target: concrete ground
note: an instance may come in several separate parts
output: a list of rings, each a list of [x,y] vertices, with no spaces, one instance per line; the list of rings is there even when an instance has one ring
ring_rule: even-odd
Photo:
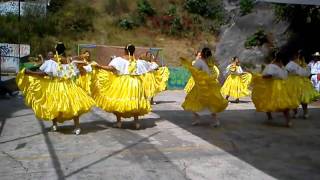
[[[7,99],[0,99],[0,180],[37,179],[111,179],[139,180],[178,179],[208,180],[233,179],[255,180],[272,179],[295,180],[301,179],[316,180],[320,179],[320,119],[319,103],[310,108],[310,118],[306,120],[301,118],[295,119],[293,128],[284,128],[284,119],[281,114],[275,114],[274,124],[265,124],[265,114],[255,112],[254,107],[249,99],[245,99],[238,104],[230,103],[228,109],[218,115],[222,123],[220,128],[209,127],[210,115],[202,115],[200,126],[191,126],[192,114],[182,110],[180,106],[185,96],[182,91],[165,91],[154,99],[160,103],[153,106],[153,112],[142,118],[142,130],[133,130],[134,124],[129,120],[124,123],[124,129],[111,128],[115,119],[113,115],[104,112],[97,108],[81,117],[82,134],[78,136],[72,134],[73,127],[70,121],[60,126],[59,132],[50,132],[51,123],[37,120],[31,109],[25,106],[21,96]]]

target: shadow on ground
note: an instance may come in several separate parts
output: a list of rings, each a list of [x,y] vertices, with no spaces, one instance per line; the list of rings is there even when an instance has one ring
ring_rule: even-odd
[[[227,110],[217,116],[221,121],[221,127],[217,128],[210,127],[211,120],[211,116],[205,115],[201,117],[201,124],[198,126],[191,126],[192,114],[184,111],[170,111],[162,110],[153,112],[159,115],[161,119],[165,119],[188,131],[193,134],[233,155],[246,162],[256,168],[278,179],[286,180],[303,179],[315,180],[320,178],[320,150],[320,121],[316,119],[320,116],[320,109],[310,109],[311,118],[307,120],[303,119],[294,119],[294,127],[290,128],[284,128],[285,120],[281,113],[274,113],[274,123],[270,124],[265,123],[266,118],[264,113],[258,113],[253,110]]]

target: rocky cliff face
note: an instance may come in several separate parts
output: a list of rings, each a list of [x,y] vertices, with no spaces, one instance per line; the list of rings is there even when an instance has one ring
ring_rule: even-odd
[[[231,18],[230,23],[221,30],[220,39],[216,47],[215,56],[219,63],[221,68],[223,69],[230,63],[230,59],[234,56],[238,56],[243,63],[258,68],[269,57],[273,47],[280,47],[286,44],[288,40],[287,32],[289,24],[285,22],[277,22],[273,10],[272,5],[268,4],[256,4],[254,10],[250,14],[243,16],[239,16],[239,7],[236,1],[229,0],[224,3],[227,11],[231,14]],[[245,49],[245,42],[248,37],[255,33],[258,29],[263,29],[267,35],[270,42],[261,46],[253,47],[249,49]]]

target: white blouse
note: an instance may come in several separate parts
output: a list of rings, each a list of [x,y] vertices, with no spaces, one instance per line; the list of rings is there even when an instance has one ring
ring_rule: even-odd
[[[193,66],[200,70],[205,72],[209,75],[211,75],[211,72],[209,67],[205,61],[201,59],[196,59],[194,62]]]
[[[226,69],[225,75],[230,74],[228,73],[238,74],[242,74],[244,72],[242,68],[240,67],[242,66],[238,66],[237,65],[236,70],[235,72],[230,72],[230,69],[233,64],[229,64]]]
[[[129,73],[129,69],[130,61],[127,60],[121,57],[115,57],[109,64],[109,66],[111,66],[115,68],[118,72],[118,74],[123,75],[131,74]],[[155,63],[151,63],[144,60],[137,59],[137,66],[134,75],[141,75],[154,70],[158,68],[159,66]]]
[[[67,64],[61,64],[61,68],[62,68],[59,72],[58,69],[58,63],[52,60],[46,60],[40,67],[39,69],[44,72],[48,75],[52,77],[63,77],[70,78],[79,74],[79,70],[78,70],[76,65],[75,63]],[[69,67],[72,66],[72,68]],[[72,70],[73,68],[73,72]]]
[[[312,64],[310,63],[309,62],[311,70],[311,74],[319,74],[320,72],[320,61],[318,61],[313,63]]]
[[[286,79],[288,75],[287,71],[285,69],[278,66],[274,64],[270,64],[266,66],[262,73],[263,76],[271,75],[272,77],[282,79]]]
[[[290,74],[291,74],[307,77],[311,74],[310,73],[307,69],[301,67],[300,65],[293,61],[290,61],[285,67],[285,68],[289,73]]]

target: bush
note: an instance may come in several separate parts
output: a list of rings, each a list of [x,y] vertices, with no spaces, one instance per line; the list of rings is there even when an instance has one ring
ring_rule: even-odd
[[[260,29],[252,35],[248,37],[246,41],[245,42],[245,47],[248,48],[254,47],[257,46],[261,46],[265,43],[268,42],[267,34],[266,34],[264,30]]]
[[[222,2],[218,0],[186,0],[184,4],[184,7],[189,13],[198,14],[206,18],[223,20],[223,9]]]
[[[71,34],[80,33],[93,30],[93,19],[96,14],[95,10],[89,6],[85,5],[86,4],[82,4],[75,8],[65,8],[69,10],[67,11],[60,11],[54,18],[57,20],[60,32],[67,32]]]
[[[18,17],[19,16],[11,14],[4,16],[0,16],[0,41],[10,43],[18,43],[20,38],[20,43],[25,44],[31,44],[31,54],[35,55],[39,53],[45,54],[48,50],[52,50],[57,40],[61,41],[69,40],[74,42],[82,33],[93,30],[93,19],[96,13],[93,8],[92,8],[83,2],[74,7],[74,4],[68,4],[62,3],[63,6],[51,11],[47,16],[39,16],[35,9],[30,10],[30,12],[28,8],[24,15],[19,22]],[[53,2],[59,2],[57,1],[51,1],[51,6]]]
[[[139,0],[137,3],[137,7],[138,11],[141,16],[154,16],[156,13],[154,9],[152,7],[148,0]]]
[[[181,18],[178,16],[176,16],[171,23],[169,34],[172,35],[181,35],[182,31],[184,30],[183,25],[181,21]]]
[[[122,18],[124,19],[120,19],[118,22],[119,27],[126,30],[130,30],[134,28],[136,26],[132,20],[128,18]]]
[[[240,11],[242,15],[245,15],[251,13],[254,6],[254,4],[253,0],[240,0]]]

